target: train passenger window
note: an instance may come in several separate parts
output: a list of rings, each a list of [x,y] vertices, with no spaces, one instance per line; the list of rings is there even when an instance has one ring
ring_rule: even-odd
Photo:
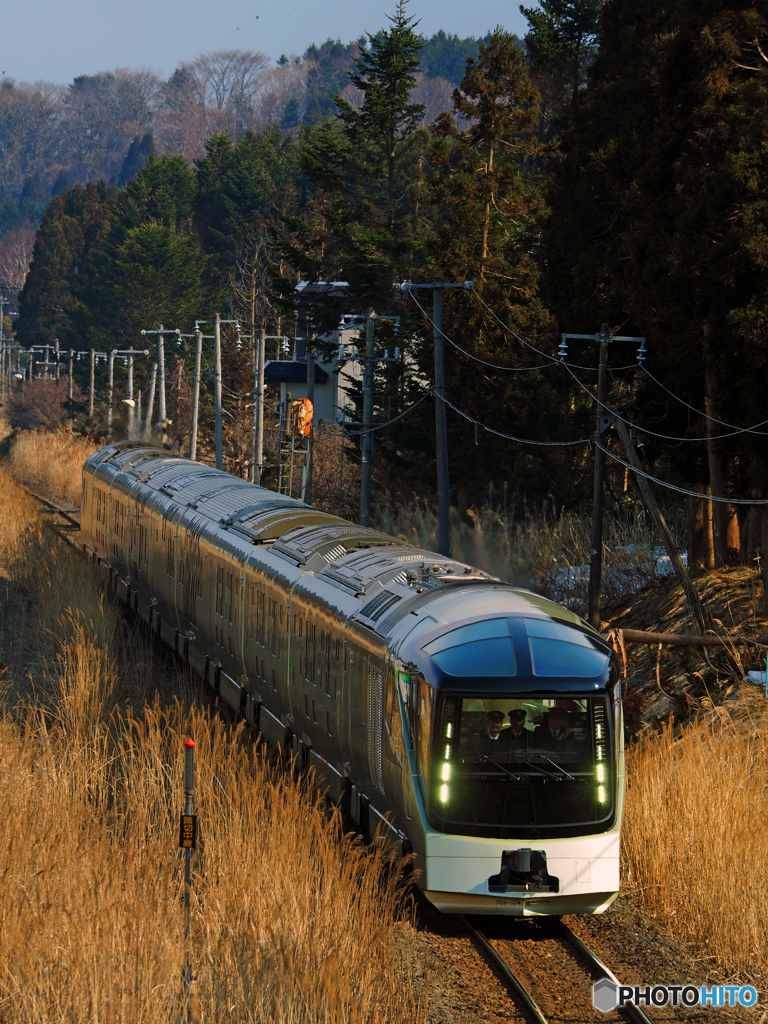
[[[216,595],[215,610],[216,614],[223,617],[224,609],[224,570],[222,566],[217,566],[216,571]]]
[[[547,619],[526,619],[525,623],[534,675],[541,677],[591,678],[602,674],[609,668],[609,655],[595,647],[589,636],[565,624]]]
[[[397,760],[401,766],[405,763],[406,756],[401,713],[397,684],[396,671],[393,666],[389,666],[387,674],[385,705],[385,719],[394,752]]]

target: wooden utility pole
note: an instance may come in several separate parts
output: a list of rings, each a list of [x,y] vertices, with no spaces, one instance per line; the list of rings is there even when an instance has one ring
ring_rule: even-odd
[[[652,493],[649,482],[643,474],[642,466],[629,434],[626,424],[617,418],[614,422],[627,456],[627,460],[635,471],[636,480],[644,501],[656,524],[676,573],[680,579],[687,597],[695,622],[702,634],[706,632],[706,622],[703,606],[685,564],[682,559],[669,529]]]

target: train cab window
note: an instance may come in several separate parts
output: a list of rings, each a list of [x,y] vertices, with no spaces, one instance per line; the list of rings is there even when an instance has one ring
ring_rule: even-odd
[[[570,693],[545,696],[498,692],[494,694],[451,695],[444,697],[436,723],[428,801],[430,822],[438,830],[450,833],[502,838],[551,838],[600,833],[613,821],[616,786],[615,748],[608,695]]]

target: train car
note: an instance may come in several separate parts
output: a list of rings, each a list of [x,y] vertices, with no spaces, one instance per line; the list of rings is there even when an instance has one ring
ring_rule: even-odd
[[[603,912],[617,895],[624,778],[620,684],[611,649],[600,635],[567,609],[470,567],[205,466],[144,444],[125,442],[101,448],[83,466],[82,529],[86,546],[103,567],[120,596],[211,685],[228,705],[318,774],[364,833],[379,833],[414,856],[418,884],[432,903],[444,912],[529,916]]]

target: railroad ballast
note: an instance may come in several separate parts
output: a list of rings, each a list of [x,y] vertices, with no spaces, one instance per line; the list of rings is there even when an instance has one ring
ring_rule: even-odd
[[[602,912],[617,895],[624,776],[620,687],[611,649],[598,633],[569,610],[470,567],[208,467],[142,443],[124,442],[102,448],[86,462],[83,473],[82,528],[85,544],[108,572],[119,595],[217,691],[227,704],[320,776],[362,831],[381,834],[414,855],[418,883],[435,906],[445,911],[521,916]]]

